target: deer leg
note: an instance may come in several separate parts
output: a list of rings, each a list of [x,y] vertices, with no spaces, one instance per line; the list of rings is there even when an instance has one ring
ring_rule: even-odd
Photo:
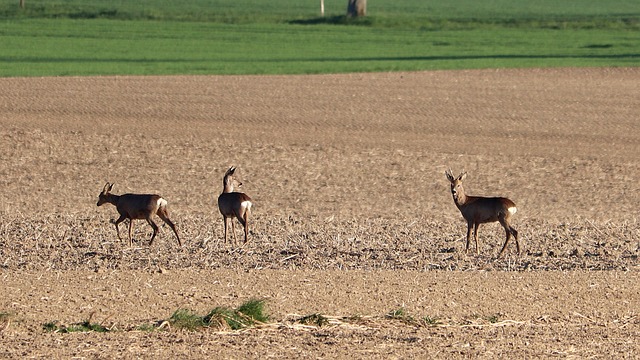
[[[232,217],[231,219],[230,217],[231,226],[231,230],[233,234],[234,245],[238,244],[237,243],[237,239],[235,229],[235,224]]]
[[[119,224],[126,219],[126,216],[122,215],[115,221],[112,220],[116,228],[117,234],[119,240],[122,241],[119,231]]]
[[[153,220],[149,217],[150,218],[146,218],[146,219],[149,224],[153,229],[153,233],[150,241],[149,246],[151,246],[155,237],[156,237],[158,231],[158,227]]]
[[[224,232],[224,237],[225,245],[227,242],[227,230],[228,224],[227,217],[225,216],[223,216]]]
[[[465,253],[468,253],[470,246],[470,241],[473,224],[474,223],[468,223],[467,235],[466,242],[466,248]]]
[[[179,246],[182,246],[181,243],[179,236],[175,227],[175,225],[169,218],[166,209],[160,209],[157,213],[160,218],[168,225],[170,226],[176,236]]]
[[[518,233],[515,228],[514,228],[510,226],[509,228],[511,233],[514,237],[516,242],[517,252],[519,256],[521,254],[521,250],[518,238]]]
[[[132,227],[133,219],[129,219],[128,233],[129,243],[130,248],[132,245]]]
[[[245,213],[241,215],[239,214],[236,216],[239,222],[243,225],[244,231],[244,240],[245,244],[247,242],[248,234],[248,223],[247,214],[245,211]]]
[[[498,257],[501,258],[503,255],[505,251],[510,240],[511,234],[510,228],[511,228],[508,221],[505,217],[500,217],[499,220],[500,224],[502,225],[505,230],[506,235],[506,239],[504,244],[500,252]],[[519,251],[519,245],[517,245],[518,249]]]
[[[478,233],[479,223],[475,223],[477,224],[474,224],[474,235],[476,250],[476,254],[478,255],[480,254],[479,250],[478,237]]]
[[[248,213],[245,212],[244,225],[245,240],[244,238],[245,244],[248,240],[248,232],[249,228]]]

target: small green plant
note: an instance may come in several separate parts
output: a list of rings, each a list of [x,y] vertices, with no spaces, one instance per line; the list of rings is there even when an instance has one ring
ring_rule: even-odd
[[[404,308],[399,308],[395,310],[391,310],[387,315],[388,318],[396,319],[405,317],[406,315]]]
[[[109,329],[100,324],[95,323],[91,323],[88,319],[87,321],[81,322],[70,326],[65,329],[67,333],[76,332],[98,332],[102,333],[110,331]]]
[[[137,331],[150,332],[152,332],[156,330],[156,326],[155,325],[150,323],[146,323],[138,326],[136,328]]]
[[[267,322],[269,318],[264,309],[264,300],[251,299],[235,309],[224,307],[217,307],[212,310],[205,316],[201,316],[187,309],[177,309],[174,313],[166,322],[174,328],[183,329],[194,331],[205,328],[227,328],[233,330],[237,330],[253,326],[259,323]]]
[[[85,321],[67,326],[63,325],[60,325],[55,321],[48,322],[43,324],[43,330],[47,332],[67,333],[80,332],[101,332],[99,333],[109,332],[110,330],[104,326],[100,324],[95,323],[91,323],[90,319]]]
[[[207,326],[220,329],[224,328],[228,328],[233,330],[237,330],[243,328],[243,324],[241,320],[235,315],[237,315],[232,309],[225,307],[216,307],[207,314],[203,319],[203,320]]]
[[[43,330],[47,332],[54,332],[58,330],[59,328],[55,321],[51,321],[43,324]]]
[[[486,316],[486,320],[490,322],[491,324],[495,324],[495,323],[499,322],[499,315],[497,314],[493,314],[495,315],[491,315],[487,317]]]
[[[168,321],[171,326],[178,329],[184,329],[188,330],[193,331],[206,327],[207,323],[203,319],[202,317],[189,310],[185,309],[178,309],[171,316]]]
[[[244,303],[235,310],[254,320],[254,324],[256,322],[264,323],[270,319],[269,318],[264,309],[265,301],[257,299],[251,299]]]
[[[412,324],[410,325],[416,324],[416,320],[410,315],[408,314],[404,308],[398,308],[398,309],[390,311],[391,312],[387,313],[386,317],[390,319],[399,320],[407,324]]]
[[[266,323],[269,319],[264,310],[264,300],[251,299],[235,309],[231,309],[226,307],[216,307],[203,318],[203,321],[209,326],[221,328],[222,327],[227,327],[233,330],[237,330],[256,325],[256,323]]]
[[[320,314],[317,313],[304,316],[296,320],[299,323],[306,325],[311,325],[319,327],[321,327],[329,324],[329,322],[328,318]]]
[[[424,323],[430,326],[437,326],[441,324],[440,320],[436,317],[425,316],[423,319]]]

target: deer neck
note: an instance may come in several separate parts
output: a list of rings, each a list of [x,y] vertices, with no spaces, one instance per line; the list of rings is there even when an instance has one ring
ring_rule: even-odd
[[[227,179],[225,179],[225,181],[223,183],[223,193],[230,193],[234,191],[234,187],[232,182],[231,181],[227,181]]]
[[[120,195],[111,194],[107,194],[106,197],[106,202],[117,206],[117,204],[120,198]]]
[[[467,201],[467,197],[464,192],[461,188],[459,192],[458,190],[454,196],[453,194],[453,198],[456,205],[459,208],[463,207],[466,203]]]

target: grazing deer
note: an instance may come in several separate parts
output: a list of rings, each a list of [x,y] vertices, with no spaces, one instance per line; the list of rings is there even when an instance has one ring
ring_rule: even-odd
[[[235,186],[239,187],[243,184],[236,180],[233,175],[234,175],[236,168],[232,166],[226,172],[223,179],[223,190],[218,199],[219,212],[223,215],[224,225],[224,232],[225,244],[227,240],[228,223],[230,219],[234,240],[234,242],[237,242],[233,217],[237,218],[244,228],[244,242],[247,243],[249,217],[251,212],[252,200],[248,195],[240,192],[234,192]]]
[[[470,196],[465,194],[462,182],[466,177],[466,172],[460,174],[456,179],[449,168],[445,173],[451,184],[451,191],[455,204],[462,214],[467,223],[467,233],[466,252],[469,252],[471,232],[473,227],[476,249],[476,253],[479,254],[478,241],[478,228],[480,224],[498,221],[506,231],[506,240],[498,257],[502,257],[509,242],[511,235],[515,237],[518,255],[520,255],[520,245],[518,239],[518,232],[510,224],[511,216],[516,213],[516,206],[514,202],[507,198],[501,197],[488,197]]]
[[[153,214],[157,214],[163,221],[171,227],[176,236],[179,246],[182,246],[181,242],[174,224],[169,218],[167,207],[167,201],[159,195],[151,194],[131,194],[115,195],[110,193],[114,184],[107,183],[99,195],[98,206],[108,203],[115,205],[120,217],[115,222],[111,220],[115,225],[118,237],[121,241],[119,230],[119,223],[129,218],[129,246],[132,246],[132,221],[135,219],[145,219],[153,229],[153,233],[149,245],[151,245],[158,231],[158,227],[152,219]]]

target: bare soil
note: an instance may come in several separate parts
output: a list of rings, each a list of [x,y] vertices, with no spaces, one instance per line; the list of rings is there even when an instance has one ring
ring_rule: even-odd
[[[0,293],[0,358],[309,358],[491,358],[495,356],[513,358],[636,358],[639,352],[640,310],[640,225],[638,221],[640,162],[640,69],[633,68],[455,71],[297,76],[221,76],[0,78]],[[450,167],[456,172],[467,171],[466,189],[471,195],[508,196],[519,206],[514,222],[525,248],[519,257],[512,243],[504,259],[496,259],[505,235],[497,223],[480,227],[481,254],[464,253],[466,226],[451,197],[444,171]],[[143,221],[134,222],[134,246],[118,239],[110,220],[118,217],[113,205],[96,206],[97,196],[106,182],[115,182],[114,193],[158,193],[165,197],[185,245],[180,249],[170,229],[163,225],[152,247],[147,245],[152,229]],[[218,306],[237,307],[251,298],[265,299],[271,322],[248,330],[208,329],[190,331],[167,327],[150,331],[182,307],[203,314]],[[225,169],[237,165],[244,190],[255,201],[249,243],[224,243],[222,221],[215,205]],[[44,323],[67,325],[87,321],[104,325],[112,331],[67,333],[44,331]],[[330,321],[320,326],[300,323],[300,316],[322,314]]]

